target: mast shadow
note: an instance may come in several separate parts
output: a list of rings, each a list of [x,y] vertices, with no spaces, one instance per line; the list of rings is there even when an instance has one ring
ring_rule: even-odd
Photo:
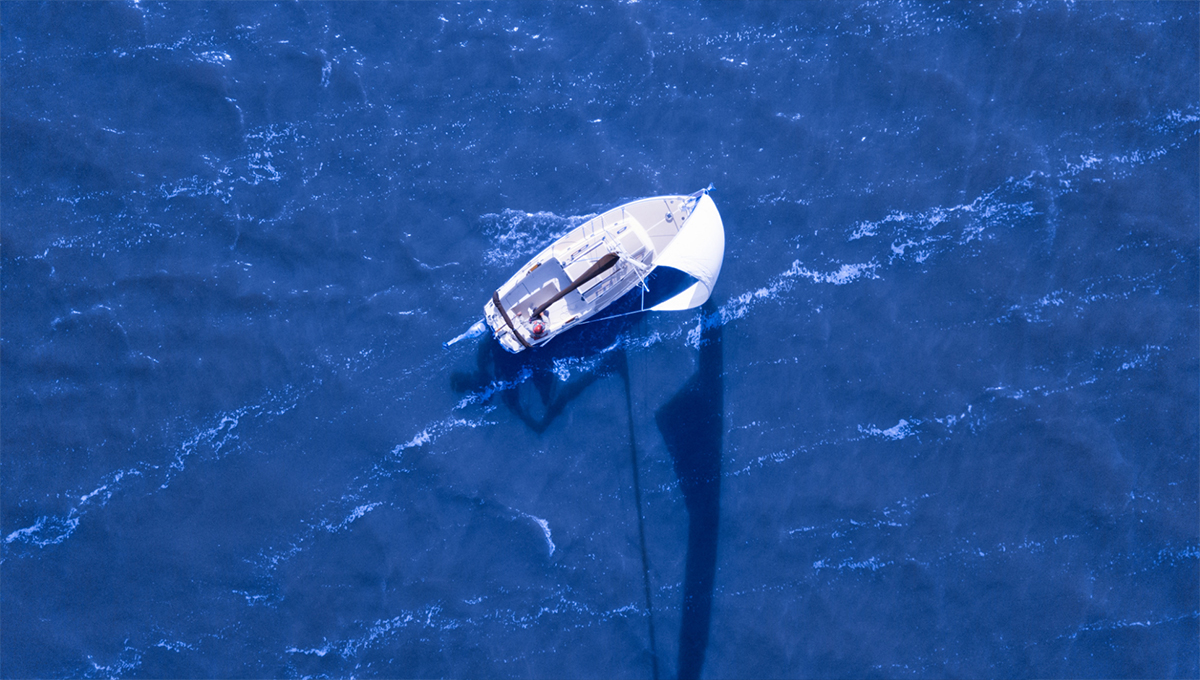
[[[682,680],[699,678],[708,645],[717,553],[720,498],[724,382],[723,371],[722,327],[717,323],[702,328],[697,370],[680,391],[656,413],[656,422],[672,458],[689,518],[683,601],[678,658],[678,677]],[[710,299],[703,308],[705,324],[716,313],[715,303]]]
[[[704,662],[709,636],[718,542],[724,393],[722,327],[715,324],[702,328],[696,370],[680,390],[655,413],[656,424],[671,455],[688,514],[688,534],[678,658],[678,677],[684,680],[698,679]],[[574,400],[599,378],[615,375],[624,381],[634,493],[638,509],[638,528],[650,641],[649,655],[654,679],[659,677],[648,560],[646,545],[628,358],[624,348],[611,349],[619,336],[637,323],[637,316],[602,321],[593,329],[560,343],[513,355],[489,338],[479,343],[475,372],[455,372],[451,377],[452,388],[461,394],[503,385],[496,391],[503,404],[532,431],[542,434]],[[561,380],[554,370],[556,360],[582,360],[600,355],[598,362],[568,381]],[[703,308],[703,324],[714,317],[717,307],[711,299]],[[534,390],[518,388],[527,381]]]

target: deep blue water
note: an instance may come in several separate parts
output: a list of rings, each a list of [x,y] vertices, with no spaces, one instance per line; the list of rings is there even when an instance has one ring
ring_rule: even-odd
[[[0,9],[0,399],[0,674],[4,677],[514,677],[519,678],[1200,677],[1200,6],[1196,3],[644,3],[5,4]],[[646,195],[691,193],[712,183],[728,236],[724,270],[708,307],[588,325],[534,352],[507,356],[489,336],[441,347],[476,321],[492,291],[541,246],[591,214]]]

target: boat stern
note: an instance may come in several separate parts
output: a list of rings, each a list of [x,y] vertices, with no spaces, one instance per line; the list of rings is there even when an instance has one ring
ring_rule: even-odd
[[[515,330],[497,305],[494,297],[486,303],[484,307],[485,320],[497,342],[508,352],[516,354],[526,349],[529,345],[521,341]]]

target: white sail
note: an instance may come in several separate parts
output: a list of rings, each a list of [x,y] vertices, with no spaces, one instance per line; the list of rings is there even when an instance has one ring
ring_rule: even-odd
[[[659,311],[686,310],[702,305],[710,296],[720,272],[723,261],[725,241],[722,220],[711,198],[704,194],[678,234],[655,260],[655,266],[665,266],[680,270],[696,278],[697,282],[678,294],[650,308]]]

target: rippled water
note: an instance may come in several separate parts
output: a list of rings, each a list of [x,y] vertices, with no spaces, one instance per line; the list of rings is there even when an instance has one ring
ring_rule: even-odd
[[[620,4],[6,3],[0,37],[0,255],[2,263],[0,673],[6,677],[96,676],[691,677],[1196,677],[1200,672],[1200,318],[1200,12],[1194,3],[955,4],[646,3]],[[708,307],[591,324],[534,352],[508,356],[487,336],[442,347],[477,321],[490,292],[542,246],[592,214],[641,196],[689,193],[712,183],[728,237],[724,270]]]

